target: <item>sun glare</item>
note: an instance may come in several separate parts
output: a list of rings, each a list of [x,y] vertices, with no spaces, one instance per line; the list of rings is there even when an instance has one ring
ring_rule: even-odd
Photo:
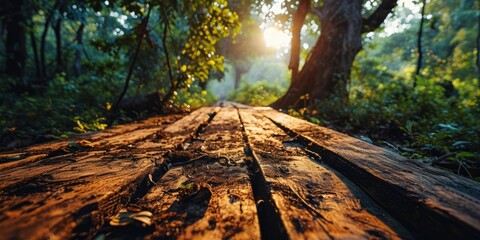
[[[275,49],[288,48],[290,44],[291,38],[288,34],[277,29],[272,27],[268,27],[268,28],[264,30],[264,36],[265,42],[267,47],[273,48]]]

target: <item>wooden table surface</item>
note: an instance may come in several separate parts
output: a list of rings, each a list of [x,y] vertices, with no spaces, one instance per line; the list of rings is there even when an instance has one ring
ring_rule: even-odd
[[[198,239],[405,239],[418,238],[441,239],[480,239],[480,184],[456,175],[400,156],[394,153],[329,129],[312,124],[265,107],[251,107],[227,103],[221,106],[201,108],[187,115],[174,115],[153,117],[136,123],[120,125],[102,132],[78,136],[71,139],[38,145],[0,154],[0,239]]]

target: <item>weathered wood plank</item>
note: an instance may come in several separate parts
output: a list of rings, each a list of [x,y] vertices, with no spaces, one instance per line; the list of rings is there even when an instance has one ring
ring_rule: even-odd
[[[61,147],[53,151],[51,146],[46,144],[34,146],[35,152],[44,146],[45,154],[38,154],[15,161],[2,164],[0,164],[0,168],[3,172],[2,181],[0,183],[0,189],[19,182],[26,181],[44,173],[67,165],[77,157],[84,155],[85,151],[100,150],[104,150],[111,151],[120,147],[125,147],[128,149],[135,149],[137,143],[143,144],[148,137],[152,139],[148,141],[156,141],[160,145],[170,149],[172,143],[181,143],[191,135],[199,125],[204,124],[204,119],[208,117],[207,113],[216,111],[219,108],[202,108],[179,120],[176,124],[165,125],[160,123],[169,122],[176,119],[176,116],[172,117],[165,116],[161,117],[155,117],[150,120],[145,120],[141,122],[147,122],[146,127],[142,128],[140,123],[131,124],[124,127],[120,126],[112,130],[115,134],[107,133],[100,133],[93,136],[87,140],[97,140],[91,142],[92,148],[82,149],[74,149],[68,147],[69,141],[63,141]],[[158,142],[163,136],[161,132],[166,127],[170,129],[171,141],[165,142]],[[5,156],[13,156],[20,154],[27,156],[32,154],[28,151],[20,153],[12,153]],[[185,122],[189,122],[190,126],[185,127]],[[54,144],[56,147],[60,142]],[[123,134],[120,130],[126,131]],[[97,138],[96,135],[103,135]],[[25,150],[30,150],[30,147]],[[17,174],[21,172],[24,174]]]
[[[193,139],[185,149],[181,149],[170,154],[170,161],[174,166],[179,158],[190,163],[175,166],[164,175],[151,190],[138,204],[144,209],[150,209],[154,214],[155,230],[150,237],[163,238],[190,239],[194,238],[213,239],[256,239],[260,238],[260,232],[255,204],[246,164],[243,160],[244,156],[240,122],[235,109],[223,108],[215,117],[212,122],[198,133],[198,139]],[[199,197],[197,193],[190,196],[182,193],[181,186],[192,186],[188,184],[205,187],[201,190],[208,196]]]
[[[290,130],[292,135],[319,153],[324,161],[357,184],[383,207],[418,237],[426,238],[473,239],[480,237],[480,188],[478,183],[433,167],[412,161],[386,150],[329,129],[315,125],[273,110],[263,110],[262,113],[284,129]]]
[[[173,122],[181,118],[182,114],[154,117],[134,123],[114,126],[113,128],[107,129],[101,132],[82,134],[77,135],[67,140],[58,141],[40,144],[20,149],[9,151],[4,153],[0,153],[0,170],[4,170],[40,160],[48,155],[65,154],[77,151],[69,149],[69,143],[81,141],[85,140],[90,142],[89,145],[94,148],[99,149],[112,149],[121,146],[127,146],[144,138],[149,137]]]
[[[153,165],[150,159],[146,158],[140,159],[120,159],[102,158],[104,152],[92,152],[85,157],[76,159],[75,163],[61,165],[57,168],[43,173],[28,181],[1,189],[2,193],[0,209],[0,228],[3,235],[8,239],[31,239],[54,238],[64,238],[70,235],[77,223],[92,215],[101,214],[111,214],[117,205],[123,205],[127,203],[131,194],[136,190],[146,176],[153,172]]]
[[[87,139],[95,144],[93,148],[65,149],[67,145],[38,146],[0,155],[0,231],[4,239],[91,238],[101,226],[105,226],[107,219],[129,204],[154,212],[154,229],[145,237],[186,239],[199,238],[273,239],[296,238],[410,238],[410,234],[380,208],[379,204],[404,225],[418,238],[456,238],[473,239],[479,236],[480,194],[479,184],[398,156],[390,152],[344,135],[277,112],[267,108],[255,108],[227,103],[222,107],[200,109],[171,124],[168,117],[151,118],[137,124],[73,140]]]
[[[23,157],[19,159],[13,159],[10,161],[5,161],[1,164],[0,165],[0,171],[4,171],[7,169],[8,169],[24,165],[28,163],[34,162],[41,159],[45,158],[48,155],[46,154],[37,154],[35,155]],[[18,156],[21,154],[16,153],[14,155]]]
[[[194,135],[199,133],[196,132],[199,127],[206,126],[210,120],[214,117],[216,113],[220,111],[220,107],[205,107],[199,109],[193,113],[188,115],[181,119],[175,124],[167,127],[162,131],[163,136],[160,137],[174,139],[176,140],[166,144],[161,142],[158,142],[157,139],[151,139],[142,142],[137,145],[138,148],[167,148],[176,147],[174,142],[181,142],[185,141],[189,138],[195,137]]]
[[[84,238],[92,234],[105,223],[106,218],[127,205],[137,192],[145,191],[149,186],[149,175],[155,175],[162,151],[149,151],[142,149],[128,148],[110,151],[102,150],[94,150],[73,154],[69,156],[65,155],[44,159],[30,165],[9,169],[7,174],[0,175],[0,181],[3,185],[0,191],[0,231],[5,239],[11,239]],[[176,134],[186,136],[175,139],[163,138],[158,140],[166,145],[171,144],[175,145],[188,138],[192,133],[183,131]],[[192,122],[198,128],[203,122]],[[185,122],[180,121],[172,125],[183,125]],[[145,136],[140,132],[141,139]],[[16,173],[18,177],[12,180]]]
[[[340,174],[326,166],[313,161],[308,157],[301,144],[292,140],[289,136],[256,110],[239,109],[240,114],[250,145],[258,160],[260,167],[271,187],[272,196],[290,238],[295,239],[305,238],[310,239],[314,238],[367,239],[376,238],[391,239],[408,238],[409,234],[393,218],[384,214],[381,208],[369,198],[357,187]]]

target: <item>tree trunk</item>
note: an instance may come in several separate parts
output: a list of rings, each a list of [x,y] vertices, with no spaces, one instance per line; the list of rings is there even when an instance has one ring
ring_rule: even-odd
[[[77,47],[75,51],[75,58],[73,66],[74,73],[76,77],[80,76],[82,71],[81,66],[81,57],[83,45],[83,34],[85,25],[86,24],[82,23],[81,24],[77,30],[76,35],[76,41],[78,46]]]
[[[60,72],[65,71],[64,66],[62,50],[62,38],[61,31],[62,19],[60,16],[54,23],[52,27],[54,31],[56,43],[56,67],[55,72],[59,73]]]
[[[240,86],[241,81],[241,77],[248,71],[251,65],[248,61],[242,60],[238,60],[233,62],[234,72],[235,73],[234,78],[234,89],[238,89]]]
[[[44,29],[41,36],[40,51],[40,57],[41,73],[42,77],[41,82],[46,82],[47,80],[46,58],[45,56],[46,46],[46,39],[51,20],[52,20],[54,13],[58,8],[60,4],[60,0],[56,0],[56,1],[53,7],[49,13],[46,17],[44,27]]]
[[[148,29],[148,24],[152,8],[150,7],[148,10],[147,16],[143,19],[138,28],[138,40],[133,57],[127,76],[125,82],[125,84],[118,98],[110,111],[108,119],[108,125],[111,125],[119,107],[119,106],[123,99],[128,89],[130,82],[134,69],[141,47],[142,42],[144,38],[148,32],[147,27]],[[171,71],[170,65],[169,63],[169,67]],[[165,38],[164,36],[164,40],[165,42]]]
[[[477,71],[479,75],[479,81],[480,79],[480,9],[477,18],[477,34],[476,45],[477,49],[476,60]]]
[[[422,59],[423,55],[422,48],[422,42],[423,30],[424,20],[425,10],[426,0],[422,0],[421,16],[420,25],[418,33],[417,43],[418,55],[416,70],[416,76],[419,76],[420,74],[421,69],[422,65]],[[413,87],[416,87],[417,82],[415,77],[414,80]]]
[[[235,71],[234,80],[234,89],[238,89],[240,85],[241,77],[243,73],[239,67],[235,66],[235,68],[234,73]]]
[[[290,61],[288,66],[292,73],[292,82],[294,82],[296,78],[298,72],[300,59],[300,50],[301,40],[300,36],[302,27],[304,23],[306,16],[310,9],[311,0],[301,0],[293,18],[292,28],[291,49]]]
[[[9,76],[19,80],[23,78],[25,70],[25,64],[27,56],[26,47],[26,27],[25,29],[26,18],[25,14],[23,10],[24,0],[17,0],[14,4],[11,0],[7,2],[6,6],[2,6],[10,11],[5,15],[9,15],[5,18],[4,22],[7,34],[6,35],[6,68],[5,73]]]
[[[58,11],[59,15],[52,27],[53,27],[55,35],[56,43],[56,73],[64,72],[68,71],[65,69],[66,64],[64,60],[63,54],[62,31],[63,15],[67,10],[67,1],[63,0],[60,0],[59,3]]]
[[[2,18],[3,20],[3,15],[1,14],[3,14],[0,10],[0,52],[2,52],[2,50],[5,54],[6,50],[4,49],[5,45],[4,37],[5,29],[4,24]],[[0,73],[2,72],[0,69]],[[1,53],[0,55],[1,57]]]
[[[37,44],[34,32],[34,27],[33,21],[30,26],[29,32],[32,49],[34,57],[35,66],[37,82],[41,77],[41,72],[39,59],[38,52]],[[35,80],[34,82],[36,82]]]
[[[44,29],[41,36],[40,45],[40,59],[41,73],[42,79],[39,80],[42,82],[44,82],[46,78],[47,73],[46,66],[46,59],[45,54],[46,48],[45,50],[46,44],[46,38],[48,31],[51,19],[51,16],[47,16],[45,20]]]
[[[271,106],[278,108],[301,107],[299,102],[300,96],[309,95],[310,102],[314,101],[321,102],[335,96],[345,99],[348,98],[347,88],[347,83],[350,76],[351,68],[355,57],[361,48],[362,17],[361,13],[362,1],[358,0],[325,0],[322,10],[321,34],[304,66],[297,76],[296,80],[292,84],[285,95]]]

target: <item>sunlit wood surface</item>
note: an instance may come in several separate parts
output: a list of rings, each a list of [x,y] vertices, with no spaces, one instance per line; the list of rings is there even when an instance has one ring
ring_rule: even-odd
[[[406,239],[412,238],[473,239],[480,237],[480,184],[456,175],[402,157],[394,153],[329,129],[315,125],[268,108],[258,108],[226,103],[215,107],[202,108],[187,115],[175,115],[154,117],[135,123],[120,126],[98,133],[79,136],[72,139],[34,146],[0,155],[0,231],[2,239],[74,239],[93,238],[104,239],[167,238],[190,239],[194,238],[217,239]],[[126,214],[127,220],[118,217],[119,212]]]

